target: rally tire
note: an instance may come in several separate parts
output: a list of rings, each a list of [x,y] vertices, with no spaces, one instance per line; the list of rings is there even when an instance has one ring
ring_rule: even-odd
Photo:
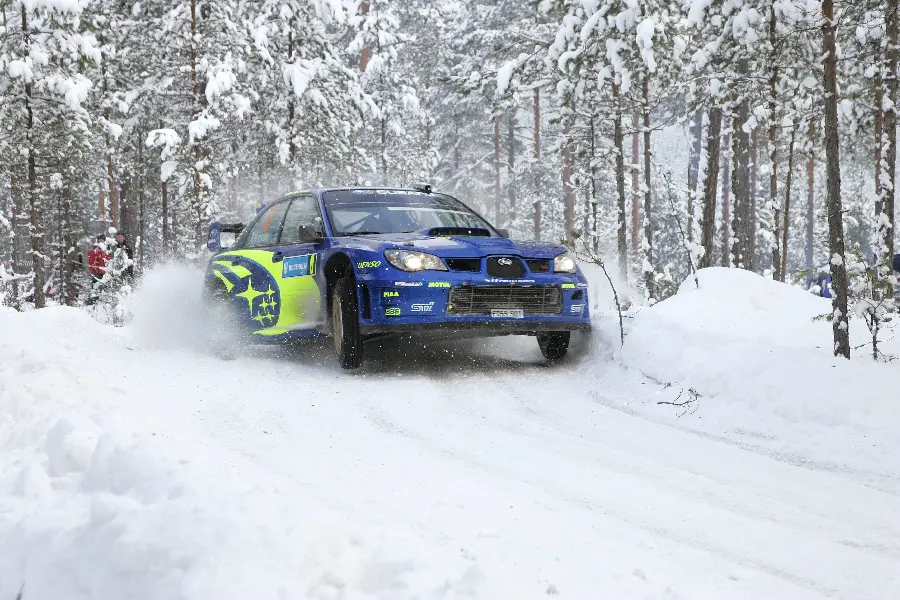
[[[345,277],[336,282],[332,295],[332,329],[336,353],[341,368],[349,370],[358,368],[362,365],[363,353],[363,344],[359,326],[357,299],[354,282],[349,278]]]
[[[542,355],[549,360],[557,360],[561,359],[567,354],[571,337],[571,332],[567,331],[558,331],[554,332],[541,333],[537,334],[537,339]]]

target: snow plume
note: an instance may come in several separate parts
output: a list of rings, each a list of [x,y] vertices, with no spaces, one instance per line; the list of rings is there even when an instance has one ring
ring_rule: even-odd
[[[152,269],[145,274],[130,305],[134,315],[131,325],[139,341],[149,348],[196,348],[202,346],[204,333],[201,299],[203,273],[199,268],[177,263],[168,263]]]

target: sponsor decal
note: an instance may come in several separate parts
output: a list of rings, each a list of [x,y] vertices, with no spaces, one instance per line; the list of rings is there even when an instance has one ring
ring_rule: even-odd
[[[399,292],[395,291],[384,291],[383,293],[383,297],[399,297]]]
[[[394,282],[393,285],[397,287],[420,287],[424,285],[424,282],[406,281],[402,281],[398,282]]]
[[[588,284],[586,283],[578,283],[577,286],[579,288],[588,288]]]
[[[283,264],[283,270],[282,277],[285,278],[305,276],[311,275],[314,263],[311,255],[304,255],[284,259]]]
[[[451,286],[452,285],[448,282],[429,282],[428,287],[431,288],[450,288]]]
[[[228,255],[216,261],[211,265],[213,275],[219,279],[225,287],[229,304],[235,311],[241,326],[253,331],[274,326],[279,318],[281,306],[281,295],[275,278],[260,264],[242,256]]]
[[[494,318],[511,318],[520,319],[524,318],[524,311],[520,309],[491,309],[491,316]]]
[[[507,266],[511,266],[513,263],[512,259],[508,258],[499,258],[497,262],[498,262],[499,265]]]
[[[573,314],[582,314],[585,307],[585,305],[583,304],[573,304],[572,306],[571,304],[570,312]]]
[[[381,261],[363,261],[357,263],[357,268],[360,269],[377,268],[381,266]]]
[[[536,280],[530,279],[509,279],[491,278],[484,280],[489,283],[536,283]]]
[[[385,309],[385,315],[389,317],[394,317],[401,316],[401,309],[398,307],[389,307]]]
[[[419,303],[411,305],[411,311],[420,313],[425,312],[429,313],[433,312],[434,302],[428,303]]]
[[[562,289],[573,289],[577,286],[575,284],[571,283],[564,283],[561,285]]]

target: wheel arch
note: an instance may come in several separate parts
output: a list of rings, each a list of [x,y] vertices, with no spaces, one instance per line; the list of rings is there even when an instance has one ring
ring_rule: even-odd
[[[323,271],[326,285],[324,303],[326,310],[327,320],[330,325],[332,314],[332,296],[336,282],[341,278],[350,275],[355,281],[355,273],[353,268],[353,264],[349,256],[343,252],[338,252],[328,258]]]

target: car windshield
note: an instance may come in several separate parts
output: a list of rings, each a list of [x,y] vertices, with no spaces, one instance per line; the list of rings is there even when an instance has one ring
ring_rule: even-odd
[[[355,235],[408,233],[435,228],[485,229],[491,235],[499,235],[490,225],[462,203],[448,196],[407,191],[375,190],[338,190],[324,193],[324,202],[335,236]]]

